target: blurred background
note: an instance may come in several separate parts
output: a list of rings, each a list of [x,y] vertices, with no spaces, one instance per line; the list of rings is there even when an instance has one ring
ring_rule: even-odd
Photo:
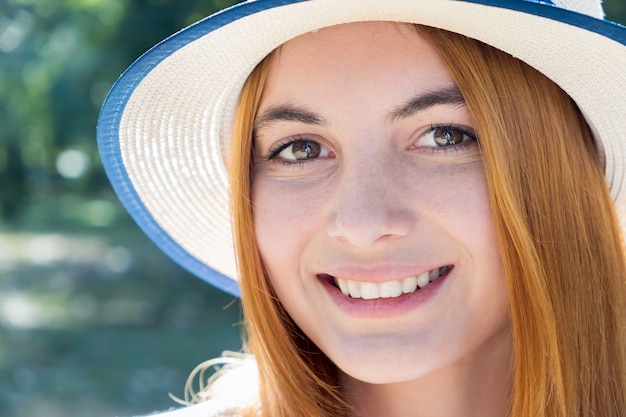
[[[138,229],[118,203],[101,168],[95,143],[95,126],[100,105],[117,76],[144,51],[168,35],[210,13],[238,2],[227,0],[0,0],[0,416],[14,417],[132,416],[176,406],[167,393],[182,397],[185,378],[197,364],[226,350],[240,350],[240,307],[238,301],[191,276],[160,253]],[[604,0],[608,18],[626,24],[626,0]]]
[[[219,355],[224,350],[240,350],[239,302],[195,278],[166,258],[138,229],[118,203],[100,165],[95,143],[95,126],[100,105],[119,74],[144,51],[177,30],[217,10],[236,3],[231,0],[0,0],[0,417],[98,417],[129,416],[177,406],[167,393],[182,397],[185,380],[192,369],[202,361]]]

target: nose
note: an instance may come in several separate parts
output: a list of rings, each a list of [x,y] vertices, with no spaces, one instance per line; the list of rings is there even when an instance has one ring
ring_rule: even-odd
[[[374,165],[369,165],[346,170],[339,180],[340,184],[336,189],[331,208],[327,219],[326,228],[327,233],[331,238],[340,240],[355,247],[363,248],[375,245],[385,241],[400,238],[412,232],[416,222],[416,214],[409,202],[411,198],[399,167]]]

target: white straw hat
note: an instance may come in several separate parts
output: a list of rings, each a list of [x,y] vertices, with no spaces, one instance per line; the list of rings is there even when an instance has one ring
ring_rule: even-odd
[[[477,39],[521,59],[553,80],[573,98],[585,116],[602,154],[606,178],[624,229],[626,219],[626,27],[604,20],[600,0],[258,0],[243,3],[207,18],[175,34],[150,50],[133,64],[118,80],[103,105],[98,124],[98,141],[103,164],[115,190],[128,211],[143,230],[160,248],[182,266],[212,284],[234,295],[239,294],[229,211],[228,179],[225,165],[237,100],[244,81],[259,61],[281,44],[301,34],[327,26],[358,21],[383,20],[415,23],[441,28]]]

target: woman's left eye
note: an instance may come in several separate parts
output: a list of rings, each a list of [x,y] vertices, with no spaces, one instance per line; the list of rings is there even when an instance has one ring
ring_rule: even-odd
[[[311,159],[328,157],[330,153],[326,148],[316,141],[303,139],[296,139],[279,145],[277,148],[270,152],[268,159],[272,159],[279,158],[286,162],[295,162],[309,160]]]
[[[452,126],[437,126],[432,128],[420,136],[417,142],[417,146],[434,147],[448,147],[458,145],[471,140],[476,141],[476,135],[468,129]]]

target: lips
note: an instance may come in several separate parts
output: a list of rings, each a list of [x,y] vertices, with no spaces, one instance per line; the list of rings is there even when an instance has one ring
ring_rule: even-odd
[[[396,280],[392,280],[381,282],[372,282],[349,280],[331,276],[336,287],[339,288],[344,295],[357,299],[372,300],[383,298],[394,298],[399,297],[405,294],[410,294],[420,290],[427,286],[431,283],[448,274],[452,269],[453,265],[446,265],[417,275],[411,276]]]

